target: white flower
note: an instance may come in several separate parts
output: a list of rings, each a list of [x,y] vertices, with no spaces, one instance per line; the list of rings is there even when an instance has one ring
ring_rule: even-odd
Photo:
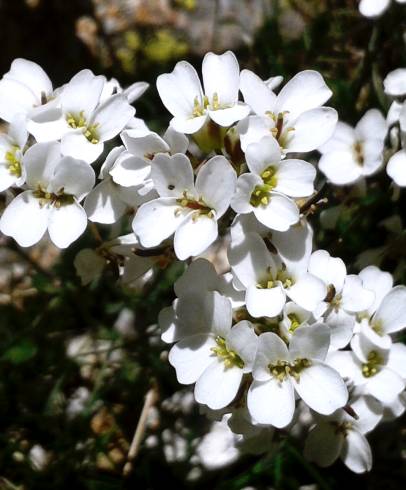
[[[42,105],[47,103],[49,99],[53,97],[53,88],[50,80],[42,68],[37,64],[28,60],[18,58],[13,61],[9,70],[0,81],[0,117],[8,122],[12,122],[16,116],[22,115],[28,119],[32,117],[40,110]]]
[[[241,146],[244,151],[250,143],[259,141],[263,136],[271,134],[278,142],[284,153],[291,152],[306,152],[316,149],[330,138],[334,130],[337,120],[337,113],[334,109],[321,106],[331,97],[332,93],[318,72],[310,70],[300,72],[287,83],[277,95],[256,75],[248,70],[242,70],[241,75],[241,89],[245,100],[257,115],[245,119],[237,125],[241,140]]]
[[[406,95],[406,68],[399,68],[394,70],[387,75],[383,81],[385,93],[393,97],[401,97]]]
[[[359,418],[357,420],[341,409],[328,417],[318,417],[317,423],[309,433],[305,444],[304,455],[308,460],[316,462],[321,467],[329,466],[339,457],[349,469],[356,473],[361,473],[372,470],[372,453],[368,442],[364,434],[371,431],[379,422],[382,417],[382,407],[373,397],[360,397],[350,404],[352,408]]]
[[[27,131],[25,127],[25,122],[21,116],[17,116],[10,124],[7,134],[0,134],[0,193],[12,186],[22,186],[25,181],[25,169],[22,162],[23,154],[28,137]]]
[[[326,295],[327,289],[321,280],[307,271],[309,255],[295,256],[288,260],[289,253],[287,252],[283,263],[279,256],[270,253],[261,237],[254,233],[248,233],[243,242],[236,244],[231,244],[228,256],[234,277],[234,285],[237,289],[246,291],[245,299],[248,312],[255,317],[267,316],[273,317],[279,314],[283,309],[287,296],[298,305],[309,311],[313,311]],[[291,249],[295,250],[296,244],[292,242]]]
[[[159,154],[155,157],[151,174],[155,187],[160,197],[142,205],[138,210],[133,221],[133,230],[144,247],[153,247],[159,245],[162,241],[174,234],[174,247],[177,257],[182,260],[201,253],[217,238],[218,232],[217,220],[227,211],[236,186],[236,173],[224,156],[215,156],[203,165],[199,171],[195,183],[192,165],[187,157],[181,153],[170,156],[163,154]]]
[[[66,248],[83,233],[87,225],[87,215],[79,203],[88,193],[94,185],[95,177],[93,169],[83,161],[61,156],[59,143],[40,143],[31,147],[24,155],[24,164],[26,171],[26,183],[29,189],[18,195],[5,210],[0,220],[0,230],[5,234],[14,238],[20,245],[25,247],[33,245],[39,241],[48,229],[51,240],[58,248]]]
[[[116,147],[111,150],[101,168],[99,176],[101,182],[90,192],[85,201],[84,206],[90,221],[106,224],[111,224],[116,222],[123,216],[127,209],[136,207],[156,196],[156,192],[146,190],[142,185],[126,187],[120,185],[113,180],[112,174],[117,164],[125,161],[128,155],[123,146]],[[144,189],[147,193],[143,193]]]
[[[365,335],[362,333],[353,337],[351,344],[352,351],[337,351],[329,354],[327,360],[328,364],[335,368],[344,377],[350,379],[357,388],[361,389],[364,394],[373,396],[383,403],[391,403],[405,389],[406,369],[406,347],[402,344],[393,344],[388,348],[384,349],[376,345]]]
[[[28,129],[38,141],[48,141],[52,139],[61,139],[61,148],[62,154],[82,159],[89,163],[94,162],[102,152],[104,147],[104,142],[113,138],[120,132],[135,113],[135,109],[129,105],[127,98],[122,94],[113,95],[100,104],[100,100],[106,80],[104,76],[96,76],[89,70],[82,70],[77,74],[63,87],[58,95],[58,108],[52,107],[42,112],[40,116],[28,123]]]
[[[257,342],[257,337],[251,324],[245,320],[232,327],[232,313],[230,301],[216,292],[208,292],[200,299],[196,299],[199,315],[194,317],[194,322],[184,326],[188,331],[172,348],[169,354],[169,362],[175,367],[178,381],[183,384],[191,384],[196,382],[195,391],[195,397],[197,402],[207,405],[210,409],[220,409],[232,402],[238,391],[243,375],[250,372],[255,358]]]
[[[361,0],[359,5],[359,9],[361,14],[367,17],[376,17],[381,15],[389,6],[391,0]],[[396,2],[402,4],[406,3],[406,0],[396,0]]]
[[[313,184],[316,174],[315,168],[310,164],[302,160],[294,159],[287,159],[281,160],[281,154],[278,142],[272,136],[265,136],[257,143],[251,143],[246,150],[246,160],[250,173],[246,173],[240,176],[237,183],[237,190],[232,202],[232,207],[236,212],[245,214],[252,212],[260,222],[269,228],[281,231],[285,231],[293,224],[297,223],[299,219],[299,210],[296,204],[291,198],[300,198],[310,196],[314,190]]]
[[[262,334],[259,338],[258,349],[252,373],[254,380],[248,392],[247,401],[247,406],[254,421],[264,424],[270,424],[278,428],[285,427],[292,421],[295,409],[295,391],[310,408],[321,414],[328,415],[346,404],[348,396],[345,384],[338,373],[333,369],[323,362],[329,347],[329,331],[327,327],[321,324],[301,327],[295,330],[288,347],[276,334],[269,332]]]
[[[310,273],[324,281],[328,291],[327,295],[322,304],[319,305],[317,314],[322,315],[326,324],[331,328],[331,348],[338,349],[346,346],[352,337],[355,320],[354,313],[360,312],[366,310],[373,304],[375,297],[374,292],[363,287],[362,278],[355,275],[347,275],[345,264],[340,258],[331,257],[327,251],[323,250],[317,250],[311,255],[308,269]]]
[[[340,185],[350,184],[363,177],[371,175],[381,168],[383,161],[384,140],[387,132],[387,125],[383,116],[377,109],[372,109],[365,113],[354,129],[350,126],[342,122],[338,123],[333,135],[319,150],[322,154],[319,164],[319,168],[333,184]]]
[[[406,327],[406,286],[401,285],[392,288],[393,278],[389,273],[380,271],[376,266],[368,266],[359,273],[365,287],[375,292],[376,299],[369,309],[360,315],[360,327],[362,332],[375,344],[386,349],[390,347],[391,341],[390,335],[400,331]]]
[[[220,56],[213,53],[207,53],[203,59],[202,70],[204,89],[204,93],[196,70],[186,61],[178,62],[172,73],[160,75],[157,79],[157,88],[163,103],[170,113],[174,116],[170,123],[175,130],[182,133],[191,134],[197,132],[209,118],[219,125],[226,127],[247,116],[250,110],[248,106],[238,101],[239,83],[240,76],[238,62],[235,56],[230,50]]]
[[[283,317],[279,323],[280,333],[281,337],[285,339],[290,340],[294,332],[298,327],[306,325],[311,322],[311,313],[303,308],[299,306],[292,301],[286,303],[282,311]]]
[[[121,137],[127,150],[120,155],[110,173],[114,181],[118,184],[124,187],[144,185],[144,194],[153,188],[153,183],[150,177],[152,165],[154,157],[157,153],[164,153],[173,154],[186,152],[189,142],[186,136],[175,131],[170,126],[162,138],[154,132],[149,130],[135,129],[126,130],[122,132]]]

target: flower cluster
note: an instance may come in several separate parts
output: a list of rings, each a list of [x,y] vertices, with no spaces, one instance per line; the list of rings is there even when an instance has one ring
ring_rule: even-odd
[[[241,70],[232,51],[219,55],[208,53],[202,62],[202,84],[196,69],[187,62],[179,62],[171,73],[160,75],[157,80],[158,93],[173,119],[162,138],[137,117],[132,104],[148,86],[138,82],[124,91],[117,82],[83,69],[62,87],[54,89],[43,69],[28,60],[16,59],[0,82],[0,115],[9,125],[8,133],[0,138],[0,188],[11,200],[0,218],[0,230],[23,246],[35,245],[47,232],[55,245],[65,249],[85,231],[89,219],[92,223],[129,225],[129,233],[80,252],[74,263],[85,285],[102,273],[106,264],[117,264],[123,283],[133,283],[176,260],[187,261],[188,267],[175,284],[176,300],[158,315],[164,343],[173,343],[168,356],[180,383],[194,386],[195,400],[218,417],[225,417],[230,429],[251,442],[265,433],[277,437],[278,429],[293,431],[299,424],[309,429],[304,448],[306,457],[325,467],[340,457],[352,471],[363,472],[371,469],[371,452],[365,435],[381,421],[399,416],[405,410],[406,348],[392,336],[406,326],[406,286],[393,286],[392,275],[369,265],[357,275],[348,273],[345,263],[324,250],[313,250],[313,230],[307,219],[317,203],[316,168],[307,153],[320,150],[319,168],[333,184],[349,184],[375,172],[383,165],[386,134],[405,143],[405,70],[394,71],[385,79],[385,91],[395,98],[387,121],[375,108],[367,112],[355,128],[339,122],[336,110],[325,105],[332,93],[318,71],[301,71],[278,90],[282,77],[263,80],[250,70]],[[227,271],[219,275],[210,261],[198,257],[216,242],[227,248]],[[405,147],[392,155],[386,170],[398,185],[405,185]],[[104,151],[104,143],[119,136],[123,145],[112,148],[101,165],[97,185],[93,166]]]

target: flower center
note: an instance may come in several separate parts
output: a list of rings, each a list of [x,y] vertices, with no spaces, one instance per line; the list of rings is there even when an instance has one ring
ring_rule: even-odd
[[[362,373],[364,377],[368,378],[373,376],[377,374],[379,371],[383,363],[383,358],[375,351],[371,351],[368,356],[367,358],[367,362],[362,364]]]
[[[287,316],[291,323],[288,330],[289,330],[290,333],[292,333],[299,327],[301,323],[299,319],[296,314],[292,313],[290,314],[287,315]]]
[[[286,148],[289,141],[292,133],[296,129],[291,126],[286,126],[286,119],[285,121],[286,115],[290,112],[286,111],[276,114],[271,111],[267,111],[264,113],[274,121],[275,125],[271,130],[273,136],[279,143],[282,148]]]
[[[39,187],[36,191],[33,192],[33,195],[39,200],[39,204],[41,208],[46,205],[50,205],[56,207],[54,208],[59,208],[65,205],[73,204],[74,200],[74,196],[69,194],[64,194],[64,189],[62,188],[56,193],[52,193],[45,191]]]
[[[237,367],[241,369],[244,368],[244,361],[239,357],[237,353],[227,348],[225,339],[219,336],[217,336],[215,340],[217,345],[216,347],[212,347],[211,351],[216,355],[223,361],[226,368]]]
[[[203,116],[206,112],[206,110],[209,104],[209,101],[206,95],[205,97],[204,95],[202,103],[199,102],[199,98],[196,96],[194,99],[194,103],[192,112],[192,116],[193,118]]]
[[[267,275],[263,281],[257,283],[256,287],[259,289],[269,289],[275,287],[277,282],[281,282],[283,287],[287,288],[291,287],[294,283],[294,279],[287,274],[285,269],[279,269],[277,272],[275,278],[272,274],[270,268],[268,268]]]
[[[250,202],[251,206],[257,207],[261,205],[266,206],[268,205],[271,198],[270,192],[276,187],[277,183],[276,172],[276,168],[272,166],[268,166],[260,175],[263,181],[263,185],[256,185],[251,195]]]
[[[215,213],[213,209],[208,206],[201,197],[197,200],[188,196],[187,191],[183,191],[183,197],[176,200],[176,201],[182,208],[186,208],[191,209],[197,211],[193,215],[193,220],[196,220],[199,216],[204,215],[210,218],[213,218]],[[175,213],[180,215],[181,209],[176,209]]]
[[[268,367],[271,375],[280,381],[280,382],[284,380],[289,376],[292,376],[297,382],[300,378],[300,374],[302,370],[311,366],[311,360],[303,358],[298,358],[292,363],[284,360],[280,360],[273,364],[269,364]]]
[[[359,166],[363,166],[364,162],[364,156],[363,143],[360,141],[356,141],[353,146],[353,151],[354,157],[356,161]]]
[[[99,143],[99,138],[97,130],[99,123],[95,123],[91,125],[88,124],[84,115],[84,111],[80,111],[79,116],[71,113],[67,113],[66,120],[69,126],[74,129],[82,128],[84,135],[90,143],[95,144]]]
[[[348,421],[340,422],[335,421],[331,421],[330,424],[335,428],[335,432],[337,435],[341,433],[345,438],[347,436],[349,431],[353,429],[353,425],[352,423]]]
[[[20,150],[19,146],[14,145],[16,146],[12,146],[10,150],[6,152],[5,156],[7,168],[10,174],[18,178],[20,178],[22,174],[21,164],[19,158],[17,158],[16,154],[18,150]]]
[[[384,334],[384,330],[383,329],[382,322],[378,321],[375,321],[370,324],[370,326],[374,332],[381,336],[385,335]]]

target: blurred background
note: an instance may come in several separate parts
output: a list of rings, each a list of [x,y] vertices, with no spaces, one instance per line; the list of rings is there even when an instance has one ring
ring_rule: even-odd
[[[339,463],[324,471],[303,460],[299,443],[287,439],[276,453],[264,456],[238,455],[233,442],[219,431],[217,439],[203,439],[210,424],[191,401],[190,390],[181,390],[165,356],[156,325],[158,312],[173,300],[172,285],[182,271],[177,264],[158,271],[146,285],[118,286],[114,270],[83,288],[72,264],[77,251],[94,244],[94,235],[88,233],[62,254],[45,240],[31,249],[21,249],[13,241],[0,236],[0,490],[62,489],[66,488],[104,490],[124,488],[157,489],[163,487],[233,490],[246,489],[338,489],[345,485],[371,489],[405,489],[405,418],[380,427],[370,438],[375,460],[372,473],[357,477]],[[220,53],[230,48],[237,54],[241,68],[250,68],[263,78],[282,74],[286,80],[302,69],[319,69],[335,94],[329,104],[338,109],[341,120],[354,124],[368,108],[376,107],[386,112],[389,104],[382,91],[382,80],[389,71],[406,64],[404,8],[396,2],[378,21],[361,17],[357,1],[349,0],[0,0],[0,74],[7,72],[13,59],[21,56],[39,63],[58,87],[83,68],[118,79],[124,87],[136,81],[147,81],[152,86],[136,104],[137,112],[154,131],[164,130],[170,118],[160,101],[154,84],[158,74],[172,70],[177,60],[186,59],[200,69],[201,59],[208,50]],[[339,189],[330,191],[330,205],[344,202],[336,227],[321,226],[316,216],[317,246],[343,258],[354,272],[375,259],[374,250],[381,247],[380,265],[405,283],[406,238],[398,234],[405,208],[404,198],[390,203],[389,179],[384,175],[373,181],[365,194]],[[122,472],[147,391],[155,385],[161,409],[150,411],[145,441],[130,473],[125,477]],[[101,238],[108,238],[109,230],[100,227]]]

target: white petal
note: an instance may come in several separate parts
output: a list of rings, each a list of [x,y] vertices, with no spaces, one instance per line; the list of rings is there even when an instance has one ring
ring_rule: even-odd
[[[198,258],[192,262],[183,274],[174,284],[174,289],[176,296],[180,297],[185,294],[196,290],[196,292],[205,291],[211,291],[218,290],[220,283],[219,277],[212,263],[207,260],[202,258]]]
[[[172,156],[160,153],[155,156],[152,165],[151,176],[157,191],[163,197],[181,197],[186,190],[190,194],[194,195],[194,180],[193,169],[189,160],[186,155],[180,154],[176,154]]]
[[[169,149],[171,154],[180,153],[186,153],[189,145],[189,141],[188,137],[183,134],[175,131],[170,125],[165,132],[163,136],[163,141],[169,145]]]
[[[377,323],[381,325],[385,333],[391,333],[396,332],[406,327],[406,286],[396,286],[385,296],[373,318],[374,323]]]
[[[63,189],[64,194],[74,195],[79,203],[91,190],[95,183],[95,174],[93,168],[83,161],[74,159],[71,157],[63,157],[55,169],[55,172],[49,187],[47,188],[51,192],[58,193]]]
[[[220,105],[232,105],[238,100],[239,82],[239,65],[236,57],[230,50],[221,55],[217,55],[211,52],[206,54],[203,60],[202,67],[202,72],[205,95],[208,97],[210,104],[212,104],[213,96],[217,94]]]
[[[367,379],[367,385],[368,393],[376,398],[384,404],[393,402],[397,395],[405,389],[405,381],[395,372],[385,367],[375,375]]]
[[[359,273],[359,277],[361,278],[364,288],[371,290],[375,293],[375,299],[373,303],[368,310],[368,314],[372,315],[377,309],[386,295],[392,289],[393,283],[393,278],[390,273],[381,271],[378,267],[374,266],[368,266]]]
[[[361,433],[355,430],[350,430],[345,438],[341,454],[341,457],[345,465],[352,471],[356,473],[363,473],[372,469],[372,456],[371,449],[367,440]]]
[[[34,197],[32,191],[25,191],[17,196],[5,209],[0,219],[0,231],[6,235],[13,237],[21,247],[28,247],[38,242],[42,237],[47,229],[50,210],[48,206],[41,207],[38,199]]]
[[[96,186],[88,195],[85,200],[84,207],[90,221],[106,224],[111,224],[117,222],[124,213],[127,207],[125,203],[120,199],[116,189],[117,186],[109,179],[105,179]]]
[[[82,130],[78,129],[63,135],[61,142],[61,153],[64,155],[83,160],[90,164],[96,160],[101,154],[103,152],[104,146],[103,142],[91,143],[84,135]]]
[[[219,125],[225,127],[231,126],[235,122],[243,119],[249,115],[250,109],[248,105],[239,102],[231,107],[222,109],[214,110],[209,110],[208,113],[211,119],[212,120]]]
[[[100,141],[107,141],[115,137],[125,126],[129,120],[135,113],[135,109],[131,106],[129,104],[125,96],[119,94],[111,97],[105,102],[97,108],[92,118],[92,124],[97,124],[96,133]]]
[[[389,354],[389,358],[388,360],[387,367],[392,370],[398,374],[404,379],[406,379],[406,346],[401,343],[394,343],[391,347]]]
[[[171,127],[178,132],[186,134],[194,134],[202,128],[206,122],[208,118],[208,114],[206,114],[201,116],[190,118],[175,117],[171,119],[170,124]]]
[[[292,300],[300,306],[309,311],[314,311],[319,303],[324,299],[327,293],[327,289],[323,281],[309,273],[303,273],[294,282],[293,286],[292,286],[285,291],[291,300]]]
[[[364,159],[363,164],[361,168],[363,175],[369,176],[375,173],[380,169],[383,164],[383,156],[384,144],[383,140],[377,139],[368,139],[363,144],[363,153]]]
[[[372,431],[380,421],[382,418],[383,412],[383,408],[381,403],[374,398],[370,396],[361,395],[350,403],[352,408],[359,418],[354,424],[357,430],[363,434]]]
[[[375,17],[381,15],[386,9],[389,6],[390,0],[361,0],[359,7],[361,14],[367,17]]]
[[[131,85],[125,89],[123,91],[123,95],[125,95],[129,103],[131,104],[140,98],[149,87],[149,84],[146,82],[136,82]]]
[[[397,185],[401,187],[406,187],[406,152],[404,148],[396,153],[389,159],[386,170],[388,175],[392,178]]]
[[[270,193],[269,203],[266,205],[261,204],[257,207],[254,207],[253,211],[257,219],[263,224],[272,230],[283,231],[287,231],[289,227],[295,224],[299,221],[299,210],[295,202],[282,194],[279,194],[275,192]]]
[[[59,208],[54,207],[50,214],[48,228],[49,235],[54,244],[59,248],[66,248],[80,236],[86,229],[88,220],[85,210],[75,201],[73,204],[63,205]]]
[[[318,72],[311,70],[305,70],[294,76],[282,89],[278,95],[275,110],[277,112],[289,111],[292,116],[297,115],[322,105],[331,97],[332,93],[325,83],[324,79]]]
[[[287,146],[289,152],[303,152],[315,150],[325,143],[333,134],[338,118],[337,112],[334,109],[325,107],[308,110],[300,115],[294,124],[294,129],[292,138]]]
[[[388,95],[395,96],[401,96],[406,94],[406,68],[398,68],[387,75],[383,82],[385,91]]]
[[[222,156],[215,156],[205,163],[201,168],[197,176],[195,186],[198,196],[203,198],[204,202],[212,209],[216,210],[216,219],[219,219],[227,210],[235,190],[237,179],[236,172],[226,158]]]
[[[239,121],[236,127],[237,131],[240,136],[240,144],[243,151],[245,152],[249,144],[254,143],[259,141],[262,137],[271,135],[271,130],[274,126],[274,121],[267,117],[254,116],[250,116],[240,121]]]
[[[263,316],[274,317],[278,315],[282,310],[285,303],[286,297],[282,287],[279,285],[270,289],[260,289],[254,285],[248,287],[245,298],[247,310],[252,316],[258,318]]]
[[[362,375],[361,370],[361,364],[353,353],[349,351],[334,351],[336,352],[329,353],[326,360],[327,364],[333,367],[344,378],[348,378],[354,381],[354,385],[362,385],[365,383],[365,379]]]
[[[330,332],[328,327],[323,324],[312,324],[314,325],[300,327],[295,330],[290,340],[289,347],[289,351],[292,361],[302,358],[315,359],[322,361],[325,359],[330,345]]]
[[[187,61],[182,61],[177,63],[172,73],[159,75],[157,79],[157,89],[163,103],[168,110],[172,115],[176,116],[181,120],[185,120],[191,117],[193,110],[194,100],[197,99],[198,104],[202,105],[203,97],[200,81],[196,71]],[[182,129],[178,131],[184,132]]]
[[[342,292],[342,307],[347,311],[352,313],[366,310],[373,304],[375,297],[375,293],[367,289],[363,288],[361,278],[355,275],[348,275],[345,280]]]
[[[335,350],[343,348],[348,345],[351,339],[353,332],[355,321],[354,316],[347,313],[341,310],[336,311],[334,310],[330,312],[325,321],[330,329],[330,349]]]
[[[323,154],[319,162],[319,169],[334,185],[346,185],[355,182],[361,175],[361,167],[356,162],[351,151],[335,151],[333,152]]]
[[[330,466],[339,457],[344,441],[344,437],[336,428],[332,423],[327,421],[318,423],[309,433],[305,442],[304,453],[305,458],[320,465],[318,466],[325,467]]]
[[[387,125],[385,119],[380,111],[376,109],[369,109],[360,120],[356,126],[355,130],[359,139],[363,140],[367,140],[372,138],[377,139],[383,141],[386,135],[387,131]]]
[[[27,174],[26,180],[27,184],[30,188],[37,189],[39,185],[45,190],[53,177],[55,169],[59,162],[61,157],[59,143],[55,142],[48,143],[41,143],[35,144],[27,150],[23,158],[23,166],[25,167]]]
[[[324,154],[339,151],[349,151],[353,146],[357,140],[354,128],[347,124],[340,121],[338,121],[337,125],[331,138],[317,150]]]
[[[169,152],[170,149],[168,145],[158,134],[146,129],[129,129],[123,131],[120,136],[124,143],[127,150],[132,154],[143,159],[147,156],[153,155],[156,153],[164,153]]]
[[[38,99],[30,89],[24,83],[11,79],[3,78],[0,82],[0,118],[4,119],[5,121],[10,122],[19,114],[26,114],[38,103]]]
[[[281,152],[277,140],[270,135],[262,137],[256,144],[255,142],[248,145],[245,151],[246,155],[247,165],[252,173],[259,175],[270,166],[274,166],[278,169],[281,158]]]
[[[195,220],[192,212],[176,229],[174,240],[174,249],[177,256],[180,260],[185,260],[191,256],[195,256],[205,251],[216,239],[218,235],[218,226],[216,220],[205,215],[200,215]]]
[[[126,151],[121,153],[110,172],[109,172],[115,183],[125,187],[136,186],[142,184],[146,178],[151,174],[151,163],[148,161],[139,157],[134,156]]]
[[[277,183],[275,190],[291,197],[306,197],[311,195],[314,191],[314,182],[316,175],[316,170],[314,166],[307,162],[300,160],[289,159],[282,162],[276,173]]]
[[[257,350],[258,338],[251,323],[247,321],[241,321],[232,328],[226,338],[226,343],[228,350],[231,350],[238,354],[240,358],[244,361],[244,365],[243,372],[246,373],[252,370],[253,365]]]
[[[302,370],[298,381],[292,379],[295,389],[306,404],[315,411],[323,415],[329,415],[339,408],[343,407],[346,403],[348,398],[348,392],[345,384],[339,373],[326,364],[313,360],[311,366]]]
[[[52,92],[52,84],[49,78],[43,69],[37,63],[21,58],[17,58],[12,63],[9,71],[5,76],[5,78],[16,80],[30,88],[40,101],[43,93],[46,96]]]
[[[86,69],[76,74],[64,88],[61,94],[61,101],[64,114],[70,113],[76,116],[82,112],[88,122],[98,103],[106,80],[104,76],[95,76],[90,70]]]
[[[346,268],[344,262],[339,258],[331,257],[327,251],[323,250],[318,250],[313,252],[310,258],[309,266],[308,270],[310,273],[323,280],[326,285],[333,285],[337,293],[341,292],[346,275]]]
[[[223,361],[218,360],[214,360],[205,370],[197,380],[194,392],[196,401],[199,403],[205,404],[210,408],[214,410],[223,408],[230,404],[236,396],[242,379],[243,373],[242,369],[235,367],[226,368]]]
[[[39,142],[47,142],[61,139],[62,136],[70,130],[63,113],[60,107],[55,107],[54,101],[52,101],[47,104],[36,108],[30,112],[29,118],[26,123],[27,129],[35,138]]]
[[[16,176],[10,173],[9,168],[8,170],[7,164],[0,162],[0,192],[4,191],[10,187],[16,184],[17,180],[18,180]]]
[[[295,402],[293,386],[289,379],[281,382],[274,378],[264,382],[254,381],[251,385],[247,395],[247,406],[250,414],[254,421],[260,424],[272,425],[278,428],[286,427],[292,420],[295,408]]]
[[[214,354],[211,348],[217,346],[214,337],[206,334],[196,334],[183,339],[173,346],[169,353],[169,363],[175,368],[178,381],[183,384],[191,384],[195,382],[209,365],[215,360]]]
[[[186,218],[187,214],[180,212],[178,213],[179,206],[175,198],[159,198],[144,204],[138,209],[132,223],[132,227],[134,232],[140,240],[141,244],[146,247],[153,247],[159,245],[165,239],[171,236],[180,225]]]
[[[267,111],[272,111],[275,103],[276,97],[274,93],[270,89],[263,80],[254,73],[245,69],[241,71],[240,80],[240,89],[244,97],[245,102],[249,105],[256,114],[263,117]]]

